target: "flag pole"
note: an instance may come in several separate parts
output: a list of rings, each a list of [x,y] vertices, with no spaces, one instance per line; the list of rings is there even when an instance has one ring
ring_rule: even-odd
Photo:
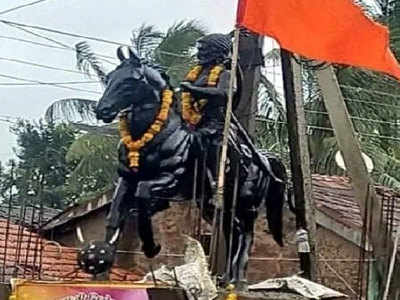
[[[211,270],[215,270],[218,262],[218,252],[218,244],[223,232],[223,220],[224,198],[225,172],[225,167],[227,159],[228,142],[229,138],[229,132],[231,121],[234,87],[236,80],[236,71],[238,63],[239,37],[240,29],[236,24],[234,32],[234,36],[232,56],[231,74],[229,83],[228,98],[224,123],[222,144],[218,169],[217,187],[215,200],[216,212],[214,216],[213,229],[217,231],[213,236],[211,248],[212,250],[210,257],[214,255],[214,259],[211,259]]]
[[[232,108],[233,96],[233,90],[236,79],[236,71],[238,60],[239,31],[239,28],[236,26],[234,33],[234,37],[232,59],[231,75],[230,78],[228,96],[228,100],[226,108],[225,122],[224,124],[222,145],[221,152],[221,157],[220,157],[217,187],[217,204],[219,208],[223,208],[224,185],[225,179],[225,165],[227,158],[229,132],[231,121]]]

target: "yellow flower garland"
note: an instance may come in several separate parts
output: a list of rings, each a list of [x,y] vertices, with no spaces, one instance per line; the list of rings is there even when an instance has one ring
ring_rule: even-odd
[[[130,132],[128,119],[126,114],[121,114],[119,122],[119,131],[121,140],[128,149],[128,154],[129,166],[132,168],[139,168],[140,150],[158,134],[163,126],[168,117],[170,107],[173,101],[173,92],[167,89],[162,92],[162,100],[160,109],[154,121],[143,135],[137,140],[133,140]]]
[[[182,92],[181,96],[182,102],[181,101],[182,111],[182,118],[187,122],[192,125],[197,125],[200,121],[202,117],[201,112],[203,108],[207,103],[207,99],[202,99],[197,102],[195,102],[190,92]],[[210,71],[207,81],[207,85],[212,87],[216,86],[220,75],[224,68],[222,65],[215,65]],[[202,65],[197,65],[191,69],[185,77],[185,81],[195,82],[203,69]]]

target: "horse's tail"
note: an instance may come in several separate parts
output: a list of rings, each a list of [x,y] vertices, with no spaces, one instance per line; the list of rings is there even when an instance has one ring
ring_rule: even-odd
[[[281,161],[276,158],[272,158],[271,165],[274,172],[280,179],[275,178],[271,176],[267,191],[265,200],[266,212],[266,216],[270,232],[277,243],[281,246],[283,246],[283,210],[284,204],[287,199],[287,193],[286,184],[287,180],[286,171],[284,166]]]

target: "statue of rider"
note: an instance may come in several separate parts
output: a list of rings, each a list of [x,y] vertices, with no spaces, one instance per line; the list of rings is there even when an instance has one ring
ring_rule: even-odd
[[[198,65],[191,70],[181,84],[183,93],[190,93],[191,97],[191,105],[202,117],[190,119],[190,113],[187,118],[189,125],[196,128],[195,132],[200,134],[202,146],[207,149],[207,165],[212,174],[214,184],[216,183],[218,162],[223,133],[226,105],[228,98],[229,83],[231,74],[230,67],[231,63],[230,58],[232,46],[232,41],[230,35],[220,34],[210,34],[203,37],[197,41],[197,51]],[[185,120],[185,104],[182,105],[182,113]],[[184,96],[181,100],[184,101]]]

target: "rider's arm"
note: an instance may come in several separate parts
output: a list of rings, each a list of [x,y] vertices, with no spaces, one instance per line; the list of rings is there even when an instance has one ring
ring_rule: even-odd
[[[225,70],[221,74],[216,87],[199,87],[187,82],[182,83],[181,86],[185,89],[189,90],[196,99],[204,99],[202,98],[208,99],[211,101],[224,101],[220,104],[225,104],[227,100],[229,89],[230,71]],[[235,93],[235,88],[234,91]]]

